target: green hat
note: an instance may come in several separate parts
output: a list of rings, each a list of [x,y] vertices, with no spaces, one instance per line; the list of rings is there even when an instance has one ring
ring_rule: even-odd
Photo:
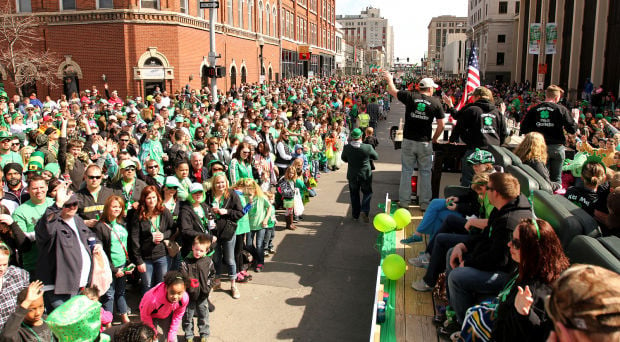
[[[2,90],[0,90],[0,98],[8,99],[8,95],[7,95],[6,91]]]
[[[49,163],[45,165],[44,170],[51,172],[54,176],[54,177],[58,177],[60,173],[60,167],[58,163]]]
[[[57,308],[48,316],[46,322],[52,332],[60,342],[86,342],[95,341],[100,334],[101,322],[101,305],[98,301],[94,301],[83,295],[79,295],[73,297]]]
[[[467,162],[472,165],[481,164],[491,163],[491,164],[495,163],[495,161],[493,155],[489,152],[485,150],[481,150],[477,148],[474,152],[467,157]]]
[[[0,141],[3,140],[12,139],[12,138],[11,134],[7,131],[0,131]]]
[[[175,118],[175,122],[178,123],[182,123],[184,122],[184,118],[183,117],[179,115],[180,116],[176,116]]]
[[[598,119],[603,119],[603,114],[599,113],[595,115],[595,118]]]
[[[252,123],[250,125],[249,123],[248,129],[250,130],[254,130],[255,132],[258,128],[256,124]]]
[[[44,165],[44,160],[45,156],[43,152],[39,151],[34,151],[31,155],[28,161],[26,172],[36,171],[40,171],[43,169]]]
[[[354,139],[360,139],[362,135],[362,131],[358,128],[355,128],[351,133],[351,138]]]
[[[202,184],[198,183],[192,183],[189,188],[189,193],[191,194],[199,192],[204,192],[204,188],[203,188]]]
[[[164,184],[165,187],[174,188],[181,188],[182,186],[177,177],[175,176],[169,176],[167,177],[166,178]]]

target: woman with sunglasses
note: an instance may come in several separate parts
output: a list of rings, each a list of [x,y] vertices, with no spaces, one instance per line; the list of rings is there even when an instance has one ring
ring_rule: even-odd
[[[516,269],[507,284],[491,304],[486,303],[470,308],[467,312],[460,335],[463,340],[490,341],[544,341],[553,327],[553,323],[545,311],[544,304],[545,297],[551,293],[551,285],[569,265],[569,260],[565,255],[558,237],[549,223],[540,219],[524,219],[516,228],[508,245],[511,258],[516,265]]]
[[[235,184],[241,179],[247,178],[254,179],[253,174],[253,168],[252,149],[250,144],[244,142],[239,144],[235,153],[234,153],[228,169],[229,173],[229,177],[231,184]]]
[[[168,209],[163,206],[163,201],[155,186],[147,186],[143,190],[136,209],[133,209],[128,212],[128,227],[131,227],[131,233],[130,252],[137,265],[138,272],[140,272],[142,280],[142,293],[148,291],[152,286],[161,282],[168,268],[167,251],[164,240],[168,240],[174,234],[176,230],[172,215]]]

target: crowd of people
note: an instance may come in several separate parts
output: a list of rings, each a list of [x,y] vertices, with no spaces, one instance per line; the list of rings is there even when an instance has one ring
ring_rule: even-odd
[[[414,266],[427,269],[424,277],[413,282],[412,289],[423,292],[435,290],[439,297],[446,296],[447,302],[434,318],[440,336],[456,341],[561,341],[614,341],[620,338],[620,306],[612,304],[620,300],[618,291],[605,292],[609,287],[591,274],[606,274],[615,285],[620,275],[592,266],[571,266],[556,233],[549,223],[534,216],[531,194],[523,194],[518,180],[499,165],[490,151],[490,146],[505,146],[510,136],[522,135],[519,145],[511,147],[517,158],[537,172],[555,193],[563,195],[593,217],[599,225],[598,235],[620,235],[617,222],[620,175],[617,171],[620,154],[618,123],[620,109],[612,95],[595,94],[599,99],[568,104],[561,88],[553,84],[540,93],[531,90],[528,85],[506,85],[492,84],[476,88],[469,96],[469,102],[459,110],[453,108],[459,96],[449,81],[440,86],[428,77],[408,86],[409,90],[396,90],[391,74],[385,73],[389,93],[406,105],[399,206],[408,207],[410,198],[409,181],[414,167],[419,168],[418,183],[430,182],[430,143],[436,143],[440,135],[431,133],[434,120],[440,132],[447,112],[456,122],[448,143],[464,144],[465,152],[462,161],[461,188],[452,188],[445,199],[432,199],[428,190],[418,188],[420,207],[425,213],[414,234],[402,240],[403,245],[422,242],[425,234],[431,236],[426,250],[408,262]],[[569,310],[569,303],[575,303],[581,309]],[[574,291],[569,290],[568,278],[574,281]],[[574,152],[574,158],[566,158],[566,151]]]
[[[277,223],[292,231],[303,217],[304,205],[317,194],[316,187],[321,174],[338,170],[346,162],[367,168],[356,153],[360,150],[378,159],[373,147],[360,142],[378,143],[372,132],[389,108],[390,98],[378,77],[372,75],[307,79],[301,77],[262,85],[248,84],[212,95],[209,89],[183,89],[173,94],[159,89],[145,97],[120,97],[105,84],[102,93],[95,86],[68,97],[38,99],[35,93],[22,97],[0,91],[0,178],[3,182],[0,211],[0,293],[3,299],[0,309],[0,341],[64,340],[62,325],[76,322],[58,322],[62,314],[90,306],[75,298],[85,297],[102,304],[99,326],[105,336],[147,336],[140,342],[154,338],[175,342],[181,331],[189,342],[195,336],[205,341],[210,334],[209,313],[216,308],[209,300],[210,291],[220,288],[236,299],[241,298],[239,283],[252,281],[252,273],[264,270],[266,259],[275,253],[274,241]],[[357,216],[368,222],[371,189],[364,177],[371,172],[367,169],[357,179]],[[127,296],[139,298],[139,317],[146,330],[131,323]]]

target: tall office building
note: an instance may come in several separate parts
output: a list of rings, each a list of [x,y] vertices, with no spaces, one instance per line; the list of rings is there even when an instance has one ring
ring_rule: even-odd
[[[385,55],[384,66],[391,67],[394,56],[394,39],[393,28],[389,23],[388,19],[381,17],[379,8],[368,7],[358,15],[337,15],[336,20],[342,27],[344,39],[349,43],[367,50],[377,50],[378,47],[382,47]]]
[[[428,60],[425,66],[428,74],[435,74],[441,71],[441,61],[443,56],[442,54],[444,47],[448,44],[447,34],[466,33],[467,29],[467,18],[447,15],[437,16],[432,18],[428,26],[428,41],[427,56]]]

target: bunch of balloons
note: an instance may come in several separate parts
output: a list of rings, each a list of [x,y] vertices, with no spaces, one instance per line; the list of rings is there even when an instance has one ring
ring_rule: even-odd
[[[386,233],[396,229],[397,230],[402,230],[410,223],[412,219],[411,214],[406,208],[401,208],[396,210],[392,216],[385,213],[381,213],[376,215],[373,220],[373,224],[375,228],[380,232]]]
[[[383,261],[382,268],[383,272],[387,278],[393,280],[397,280],[401,278],[405,274],[406,270],[406,263],[404,259],[400,255],[396,254],[390,254],[385,257]]]

